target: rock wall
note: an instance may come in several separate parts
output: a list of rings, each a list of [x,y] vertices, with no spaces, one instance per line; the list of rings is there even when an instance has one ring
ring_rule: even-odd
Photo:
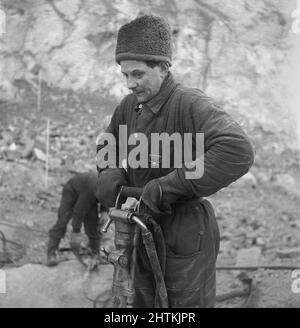
[[[199,87],[222,102],[225,107],[234,112],[241,113],[247,117],[249,124],[259,122],[273,129],[275,125],[279,130],[296,127],[289,117],[295,110],[286,101],[288,89],[288,59],[294,40],[291,35],[292,11],[297,8],[296,0],[241,0],[237,1],[205,0],[170,1],[122,0],[2,0],[2,6],[7,18],[6,34],[2,35],[0,41],[0,99],[7,100],[22,98],[17,81],[24,80],[31,83],[36,90],[38,77],[48,85],[77,92],[98,93],[111,98],[116,102],[128,92],[114,61],[114,54],[117,30],[123,24],[140,14],[152,12],[166,17],[172,25],[174,34],[174,58],[173,71],[178,79],[192,86]]]

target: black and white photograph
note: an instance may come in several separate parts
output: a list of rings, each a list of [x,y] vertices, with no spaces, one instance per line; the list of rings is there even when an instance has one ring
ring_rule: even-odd
[[[135,325],[147,322],[157,324],[199,324],[198,308],[286,308],[300,308],[300,0],[5,0],[0,0],[0,308],[90,308],[105,309],[99,322]],[[122,307],[134,312],[118,312]]]

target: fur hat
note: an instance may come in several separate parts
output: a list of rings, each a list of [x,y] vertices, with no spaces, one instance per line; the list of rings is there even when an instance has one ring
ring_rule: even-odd
[[[115,55],[116,55],[116,60],[119,65],[121,60],[160,61],[167,61],[171,66],[172,56],[172,38],[171,29],[168,23],[162,18],[158,16],[149,15],[145,15],[135,19],[127,24],[123,25],[120,29],[118,33],[117,43]]]

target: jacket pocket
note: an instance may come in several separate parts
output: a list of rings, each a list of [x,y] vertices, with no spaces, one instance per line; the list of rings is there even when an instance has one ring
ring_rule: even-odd
[[[213,306],[215,299],[216,284],[215,267],[215,261],[204,252],[199,252],[192,256],[176,256],[174,257],[169,255],[167,258],[165,278],[169,302],[170,307],[208,307]]]
[[[192,205],[188,203],[184,203],[177,205],[173,212],[173,215],[161,218],[161,224],[168,252],[171,256],[178,257],[190,257],[202,252],[205,244],[206,232],[205,218],[206,214],[201,205]]]

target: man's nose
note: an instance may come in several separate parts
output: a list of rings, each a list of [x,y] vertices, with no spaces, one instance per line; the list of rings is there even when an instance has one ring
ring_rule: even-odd
[[[127,85],[128,89],[132,90],[136,88],[138,84],[137,83],[135,80],[129,77],[128,77],[127,81]]]

